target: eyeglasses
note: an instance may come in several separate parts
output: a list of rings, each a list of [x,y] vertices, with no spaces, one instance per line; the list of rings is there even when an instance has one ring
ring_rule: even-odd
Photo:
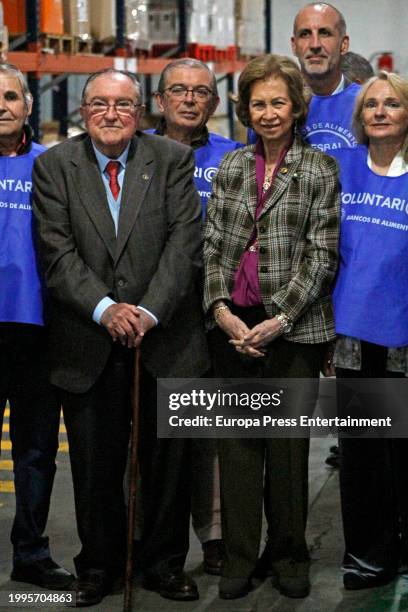
[[[177,99],[185,98],[190,92],[193,97],[201,101],[206,101],[210,99],[214,94],[214,92],[208,88],[204,86],[190,87],[190,88],[183,85],[174,85],[164,89],[164,92],[168,92],[170,96],[171,96]]]
[[[128,100],[120,100],[112,104],[107,103],[106,101],[97,99],[92,101],[88,103],[83,104],[83,106],[88,106],[91,114],[93,115],[106,114],[112,106],[119,115],[133,115],[138,107],[143,106],[140,103],[136,104]]]

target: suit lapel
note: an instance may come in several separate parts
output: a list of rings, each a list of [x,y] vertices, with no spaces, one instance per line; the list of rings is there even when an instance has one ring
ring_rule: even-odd
[[[83,206],[86,213],[92,220],[112,259],[114,259],[116,246],[115,228],[108,204],[105,189],[90,139],[87,136],[80,144],[78,148],[78,156],[71,158],[72,168],[72,183],[75,187],[77,191],[79,199]]]
[[[145,145],[142,135],[132,141],[127,161],[122,193],[115,258],[115,263],[119,259],[126,244],[140,210],[148,188],[152,179],[154,168],[154,157]]]
[[[301,145],[296,138],[295,139],[274,179],[272,189],[265,203],[260,215],[260,218],[274,206],[280,199],[292,181],[296,176],[296,171],[299,165],[301,159],[302,151]]]

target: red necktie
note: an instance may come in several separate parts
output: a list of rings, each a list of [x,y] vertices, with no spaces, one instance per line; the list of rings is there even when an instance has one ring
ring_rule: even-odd
[[[118,180],[118,175],[120,167],[120,163],[116,161],[110,161],[106,166],[105,170],[109,176],[109,185],[113,196],[116,201],[120,191],[120,186]]]

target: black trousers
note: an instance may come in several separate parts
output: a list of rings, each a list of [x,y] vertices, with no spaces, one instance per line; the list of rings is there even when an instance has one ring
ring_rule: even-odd
[[[345,545],[343,568],[365,576],[391,575],[395,574],[399,566],[408,562],[408,473],[406,467],[408,452],[408,439],[354,439],[340,438],[339,443],[341,456],[340,479],[341,502]],[[337,378],[381,378],[399,376],[386,371],[387,348],[362,341],[362,367],[360,371],[336,368]],[[340,389],[339,397],[340,409],[349,398],[343,396]]]
[[[126,466],[131,417],[131,388],[134,352],[116,344],[113,349],[104,371],[94,386],[87,393],[76,394],[60,390],[69,444],[78,533],[82,546],[81,551],[74,560],[78,574],[90,568],[103,570],[113,577],[123,574],[126,555],[126,515],[124,498],[123,479]]]
[[[265,493],[265,509],[268,520],[268,533],[270,545],[271,563],[282,573],[288,573],[307,564],[309,557],[305,536],[308,502],[308,463],[309,439],[237,439],[218,440],[221,483],[222,531],[226,549],[226,561],[222,575],[229,577],[249,577],[254,570],[258,555],[262,523],[262,501]],[[255,359],[241,355],[228,342],[228,337],[217,328],[210,333],[210,342],[215,376],[231,378],[311,378],[311,391],[317,398],[319,373],[326,345],[303,345],[292,343],[280,338],[268,345],[266,358]],[[234,308],[234,312],[251,327],[268,317],[262,307],[248,308]],[[310,411],[310,406],[305,408],[304,415]],[[266,476],[264,489],[264,471]]]
[[[78,530],[82,548],[75,561],[78,573],[90,568],[102,569],[113,577],[123,574],[126,552],[126,514],[124,498],[123,479],[126,466],[131,417],[130,410],[134,352],[119,345],[114,345],[109,361],[96,384],[85,394],[61,393],[69,442]],[[188,548],[190,500],[190,463],[186,453],[190,442],[182,440],[158,440],[156,426],[156,381],[142,365],[140,408],[140,427],[139,454],[142,483],[143,523],[143,570],[150,574],[163,573],[174,567],[183,567]]]
[[[44,535],[49,509],[51,493],[56,469],[55,458],[57,452],[60,409],[54,390],[48,382],[46,330],[42,326],[10,323],[0,323],[0,438],[4,409],[8,398],[10,406],[10,438],[12,442],[12,449],[16,502],[16,512],[11,535],[13,546],[13,565],[24,565],[50,556],[48,537]]]
[[[157,395],[156,380],[142,367],[140,433],[139,455],[142,485],[143,520],[142,533],[142,566],[145,574],[154,575],[162,575],[172,570],[181,570],[184,565],[189,546],[189,534],[191,499],[191,439],[157,439]]]

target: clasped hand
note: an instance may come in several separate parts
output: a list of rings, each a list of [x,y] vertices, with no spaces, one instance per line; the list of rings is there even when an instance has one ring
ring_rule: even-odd
[[[147,313],[133,305],[125,303],[111,304],[103,313],[101,319],[101,323],[108,331],[114,341],[120,341],[122,345],[131,348],[139,346],[146,332],[155,326],[155,322]]]
[[[226,312],[219,320],[218,324],[225,333],[230,336],[229,343],[233,345],[239,353],[248,355],[257,358],[265,356],[265,346],[282,334],[280,324],[276,317],[262,321],[251,329],[238,317],[230,312]]]

